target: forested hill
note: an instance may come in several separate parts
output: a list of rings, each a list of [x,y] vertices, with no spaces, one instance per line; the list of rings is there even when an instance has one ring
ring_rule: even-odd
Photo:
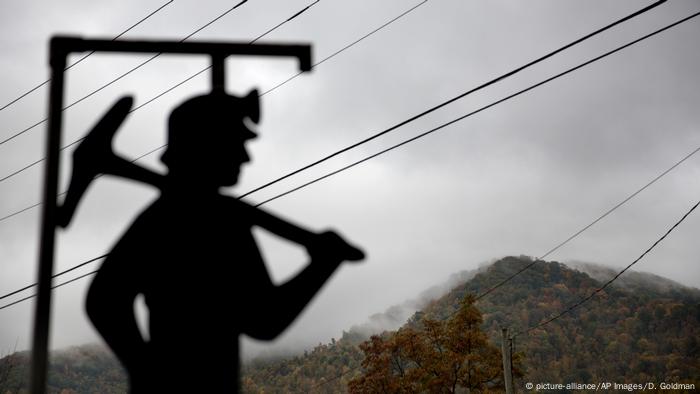
[[[591,382],[595,381],[618,382],[700,382],[700,292],[663,279],[663,286],[659,286],[654,275],[633,272],[620,286],[616,282],[581,307],[549,324],[516,337],[515,350],[524,354],[525,375],[520,382]],[[598,280],[585,273],[555,262],[538,262],[511,281],[482,299],[476,304],[483,314],[484,323],[482,328],[496,345],[500,345],[500,326],[509,327],[512,333],[523,331],[553,316],[587,296],[615,274],[612,270],[591,265],[584,269],[595,270]],[[360,365],[363,355],[356,345],[362,339],[351,333],[344,333],[343,337],[333,343],[319,346],[302,356],[271,362],[261,362],[246,369],[248,392],[337,392],[345,389],[347,382],[361,372]],[[532,262],[526,257],[507,257],[496,262],[436,300],[430,303],[412,317],[411,322],[418,321],[423,315],[435,319],[444,319],[453,314],[466,293],[480,294]]]
[[[591,382],[595,381],[616,382],[700,382],[700,296],[697,290],[683,287],[664,279],[664,287],[657,286],[652,275],[636,273],[618,285],[617,281],[579,308],[549,324],[516,337],[516,350],[524,352],[527,371],[523,381],[564,382]],[[484,315],[485,323],[483,329],[493,337],[501,326],[509,327],[512,332],[524,331],[553,316],[590,294],[604,282],[555,262],[539,262],[509,283],[482,299],[477,305]],[[477,276],[427,307],[424,313],[439,318],[451,313],[460,298],[469,291],[478,294],[509,276],[530,262],[522,259],[506,258],[496,263],[485,273]],[[606,281],[615,275],[613,270],[599,276]],[[655,285],[643,286],[649,280]]]
[[[101,346],[90,344],[58,351],[51,353],[48,383],[48,392],[58,394],[90,393],[111,394],[123,394],[128,392],[128,385],[124,371],[111,353]],[[0,394],[28,393],[29,365],[29,352],[24,351],[0,359]]]
[[[523,354],[524,375],[517,383],[522,389],[524,382],[584,383],[597,382],[675,382],[700,383],[700,292],[648,274],[627,273],[612,285],[579,308],[548,324],[516,337],[515,350]],[[512,333],[524,331],[553,316],[592,292],[615,273],[604,268],[589,266],[576,270],[555,262],[539,262],[475,304],[484,316],[483,329],[497,346],[501,326],[509,327]],[[348,381],[362,373],[360,364],[364,356],[358,345],[367,339],[365,331],[349,330],[341,338],[289,358],[273,360],[258,360],[247,364],[242,373],[244,392],[287,393],[334,393],[346,391]],[[438,320],[451,316],[467,293],[480,294],[532,262],[526,258],[507,257],[483,269],[439,298],[424,305],[406,324],[416,324],[423,316]],[[120,392],[124,386],[113,379],[118,368],[114,363],[110,366],[98,357],[87,369],[84,355],[82,363],[72,363],[66,358],[54,362],[50,381],[56,393],[67,388],[67,392]],[[78,381],[102,385],[100,389],[75,386]],[[14,367],[9,380],[17,383],[17,375],[22,368]],[[0,383],[0,393],[13,392],[17,386],[7,387]],[[97,383],[85,374],[101,375],[102,379]],[[2,371],[6,359],[0,362],[0,380]]]

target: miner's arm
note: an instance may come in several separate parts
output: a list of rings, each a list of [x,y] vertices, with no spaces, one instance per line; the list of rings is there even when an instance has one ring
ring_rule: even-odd
[[[99,333],[128,371],[132,383],[145,368],[147,362],[147,345],[138,328],[134,312],[134,302],[138,293],[133,274],[129,275],[123,267],[127,262],[120,258],[119,251],[115,249],[103,264],[90,285],[87,296],[85,307],[89,318]]]
[[[297,226],[278,217],[259,209],[252,207],[250,214],[255,224],[279,236],[299,244],[306,248],[310,258],[308,265],[292,279],[278,286],[274,286],[269,282],[269,288],[259,290],[263,302],[256,305],[249,305],[244,331],[248,335],[258,339],[273,339],[291,324],[327,281],[343,261],[357,261],[364,258],[364,253],[347,242],[335,232],[330,231],[315,233]]]
[[[313,259],[314,254],[319,255],[329,253],[343,261],[358,261],[364,259],[364,253],[359,249],[351,245],[338,235],[332,232],[316,233],[294,224],[257,207],[254,207],[244,202],[239,201],[245,211],[247,216],[251,219],[253,224],[262,228],[276,235],[305,247]]]

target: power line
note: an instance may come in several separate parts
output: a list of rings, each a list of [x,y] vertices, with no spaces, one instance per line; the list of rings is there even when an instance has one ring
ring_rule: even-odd
[[[625,44],[589,60],[512,94],[438,126],[369,156],[312,180],[294,188],[263,201],[260,205],[264,204],[297,191],[325,179],[335,175],[383,154],[393,150],[424,137],[494,106],[521,95],[534,89],[593,63],[662,32],[699,15],[700,11],[688,17],[682,19],[674,23]],[[240,196],[241,198],[259,189],[259,188]],[[264,186],[268,186],[277,181],[274,181]],[[691,155],[698,151],[696,150]]]
[[[0,182],[2,182],[8,179],[37,165],[45,160],[45,158],[41,158],[41,159],[35,161],[7,175],[2,178],[0,178]]]
[[[388,26],[409,13],[428,1],[429,0],[425,0],[405,11],[377,28],[351,43],[340,49],[311,66],[312,69],[325,62],[341,53],[382,29]],[[208,66],[183,80],[136,107],[130,110],[130,113],[140,109],[180,86],[188,82],[203,73],[209,70],[212,66]],[[319,1],[316,1],[295,14],[251,42],[252,43],[279,27],[288,22]],[[44,161],[44,157],[0,179],[1,182],[14,176]],[[41,205],[40,202],[33,205],[29,206],[0,218],[0,222],[16,215]],[[301,74],[296,74],[259,95],[262,96],[269,93],[290,81]],[[139,157],[140,158],[144,157],[164,148],[168,146],[165,144],[155,148]],[[62,151],[83,140],[83,137],[59,149]]]
[[[37,165],[45,160],[45,158],[41,158],[41,159],[35,161],[18,170],[17,170],[10,174],[2,178],[0,178],[0,182],[2,182],[28,169]],[[64,150],[78,143],[84,139],[84,137],[72,142],[61,148],[61,150]]]
[[[316,0],[316,1],[307,6],[274,27],[251,41],[250,44],[252,44],[285,24],[295,18],[321,0]],[[52,278],[57,277],[90,263],[108,256],[109,254],[107,253],[79,264],[65,271],[55,274]],[[0,221],[4,220],[35,207],[41,205],[41,203],[37,203],[18,211],[4,217],[0,218]],[[0,295],[0,300],[28,289],[37,285],[37,283],[35,283],[1,296]],[[165,147],[165,145],[151,150],[130,161],[133,163]],[[211,67],[208,67],[175,86],[176,87],[197,75],[202,73]],[[62,148],[64,149],[79,142],[85,138],[82,138]],[[137,107],[133,108],[130,112],[134,111],[153,100],[153,99]],[[65,194],[67,192],[61,192],[58,196]],[[28,296],[26,299],[33,298]],[[20,301],[10,304],[13,305]],[[171,91],[174,87],[170,89]]]
[[[64,111],[74,106],[110,86],[120,80],[152,61],[161,55],[161,53],[157,53],[134,67],[84,96],[76,100],[61,109]],[[182,39],[179,42],[183,42],[210,25],[239,7],[249,0],[242,0],[242,1],[233,6]],[[1,141],[0,142],[0,146],[48,121],[48,117],[41,120]]]
[[[475,300],[479,300],[496,289],[531,267],[539,260],[541,260],[569,242],[617,209],[643,191],[700,150],[700,146],[686,156],[609,210],[562,242],[550,250],[541,257],[490,289],[478,296]],[[528,333],[535,328],[540,327],[553,321],[576,308],[591,298],[610,284],[633,265],[640,260],[678,226],[700,203],[699,201],[675,224],[658,240],[637,259],[600,288],[595,291],[585,299],[576,304],[549,320],[527,330]],[[412,141],[425,135],[425,133],[411,139],[403,142],[369,157],[342,168],[324,176],[292,190],[294,191],[345,170],[353,166],[370,159],[397,147]],[[683,22],[695,17],[700,13],[696,13],[677,22],[605,54],[593,60],[600,59],[615,52],[642,40],[650,37]],[[313,388],[317,388],[336,380],[348,373],[353,372],[361,368],[361,366],[359,366],[336,376],[327,381],[318,384]],[[262,204],[288,194],[293,191],[289,191],[262,202]],[[591,62],[589,61],[575,68],[579,68]],[[564,73],[573,72],[572,68]],[[438,128],[444,127],[450,123],[444,124]],[[511,338],[514,338],[522,333],[518,333]],[[428,132],[436,131],[437,128]],[[515,94],[524,93],[522,91]]]
[[[117,35],[111,40],[116,40],[128,32],[160,11],[167,6],[171,4],[175,0],[170,0],[135,23]],[[4,110],[33,92],[44,86],[52,80],[48,79],[43,82],[32,88],[6,104],[0,107],[0,111]],[[64,70],[65,71],[73,67],[83,61],[94,53],[94,51],[91,51],[79,59],[67,66]]]
[[[311,65],[310,70],[336,56],[398,20],[427,2],[429,0],[424,0],[376,28],[370,32],[319,61]],[[211,68],[211,66],[203,69],[163,92],[130,111],[131,112],[137,110],[192,79]],[[260,94],[259,98],[275,90],[301,75],[301,71]],[[273,30],[294,18],[321,0],[317,0],[292,16],[272,29]],[[149,155],[168,146],[166,143],[138,157],[140,158]],[[246,195],[252,193],[253,190],[240,197],[241,199]],[[262,37],[262,35],[253,41],[254,41]],[[271,31],[267,31],[264,35]],[[4,179],[0,179],[1,183]]]
[[[370,32],[319,61],[311,65],[310,70],[338,55],[403,17],[427,2],[429,0],[424,0],[417,4],[376,28]],[[206,71],[212,67],[208,67],[201,70],[156,96],[131,110],[130,112],[137,110],[171,91]],[[292,16],[257,38],[250,43],[252,43],[271,31],[290,21],[321,0],[316,0],[315,2],[307,6]],[[301,71],[260,94],[259,98],[275,90],[301,75]],[[168,146],[168,144],[163,144],[140,156],[139,158],[149,155]],[[1,183],[4,179],[0,179]],[[252,191],[245,194],[252,193]],[[36,164],[31,164],[31,166]]]
[[[482,298],[497,289],[536,264],[537,262],[542,261],[548,256],[575,238],[629,201],[637,195],[660,179],[699,151],[700,151],[700,147],[698,147],[653,179],[604,213],[594,220],[542,255],[513,274],[481,294],[476,299],[478,300]]]
[[[545,84],[619,51],[699,15],[699,12],[614,49],[524,89],[503,98],[427,131],[353,163],[308,182],[257,204],[256,207],[260,206],[279,198],[287,195],[342,172],[362,163],[421,138],[441,129],[466,118]],[[664,171],[649,182],[589,224],[549,251],[540,258],[545,257],[569,242],[617,209],[667,174],[699,151],[700,146]],[[538,261],[535,261],[477,297],[477,300],[492,292],[534,265]],[[152,151],[140,156],[134,161],[153,152]],[[159,147],[153,151],[163,148]]]
[[[527,68],[551,57],[596,35],[662,4],[665,0],[661,0],[612,23],[565,45],[507,73],[493,79],[467,91],[422,112],[358,142],[341,149],[313,162],[277,178],[242,195],[242,198],[279,182],[303,171],[326,161],[347,151],[371,141],[393,131],[398,128],[414,121],[456,101],[466,96],[482,89],[518,73]]]
[[[389,21],[378,28],[360,38],[352,43],[347,45],[334,53],[311,66],[313,68],[334,57],[397,20],[414,10],[415,9],[429,0],[425,0]],[[210,69],[212,66],[208,66],[162,92],[131,110],[130,113],[139,109],[152,102]],[[250,42],[253,43],[273,31],[295,18],[320,1],[321,0],[317,0],[304,8],[285,20],[267,31]],[[42,158],[2,178],[0,178],[0,182],[4,181],[44,161],[46,158]],[[292,80],[302,73],[298,73],[268,90],[259,95],[261,96],[267,94]],[[83,137],[64,147],[59,150],[64,150],[78,142],[82,141]],[[33,128],[46,121],[45,119],[29,128]],[[166,147],[166,144],[154,149],[154,151]],[[7,216],[10,217],[15,215],[13,214]],[[0,217],[0,222],[4,219]]]
[[[131,110],[130,113],[135,111],[154,101],[205,72],[212,68],[209,66],[204,68],[183,80],[174,85],[150,99]],[[276,30],[297,17],[319,2],[321,0],[317,0],[306,6],[299,11],[255,38],[248,43],[253,44],[268,34]],[[142,157],[164,148],[168,145],[164,144],[141,156]],[[318,64],[315,64],[310,67],[312,68]],[[266,92],[262,94],[268,93]]]
[[[208,66],[183,80],[129,111],[131,113],[147,105],[196,77],[209,70],[212,66]],[[285,20],[265,32],[248,43],[252,44],[295,18],[320,1],[316,0]],[[65,110],[99,91],[149,62],[161,54],[156,54],[131,70],[86,96],[62,109]],[[0,183],[28,169],[37,165],[45,160],[44,157],[0,179]],[[182,42],[211,24],[247,1],[245,0],[225,12],[224,13],[181,40]],[[47,121],[47,117],[41,121],[33,125],[8,139],[11,139]],[[83,140],[84,137],[60,148],[60,152]],[[154,149],[154,151],[161,149],[167,146],[167,144]],[[7,140],[0,143],[1,146]]]
[[[556,320],[566,314],[571,312],[592,298],[607,287],[625,272],[644,257],[662,241],[700,205],[700,201],[699,201],[687,211],[665,234],[658,239],[635,260],[603,285],[595,290],[591,294],[577,302],[555,316],[524,331],[519,332],[510,337],[513,339],[520,335],[528,333],[538,328],[548,324]],[[360,365],[331,378],[331,379],[316,384],[313,388],[317,388],[336,380],[349,373],[354,372],[362,368],[362,366]]]
[[[684,19],[648,35],[627,44],[605,54],[588,61],[546,80],[491,104],[471,113],[447,123],[395,146],[360,161],[364,161],[415,140],[465,118],[506,100],[510,99],[562,76],[652,36],[696,16],[700,13],[696,13]],[[525,331],[515,334],[513,338],[548,324],[554,321],[582,305],[611,284],[625,272],[644,257],[662,241],[700,205],[700,200],[693,206],[675,224],[636,259],[602,286],[586,297],[555,316]],[[615,210],[652,184],[698,151],[699,147],[667,170],[597,219],[546,253],[542,258],[550,254],[582,233],[603,218]],[[340,378],[350,372],[357,371],[358,367],[341,374],[329,380],[323,382],[313,387],[318,387]],[[98,272],[94,271],[52,287],[52,289],[62,286]],[[33,297],[33,295],[0,308],[0,310]],[[525,268],[506,280],[506,282],[525,270]],[[478,297],[478,299],[491,292],[494,288]],[[261,205],[278,197],[257,204]],[[77,266],[67,270],[70,271],[79,267]],[[354,164],[341,170],[351,168]],[[89,261],[81,264],[81,266],[90,262]],[[104,257],[104,255],[92,260]],[[3,295],[0,299],[7,297]],[[504,282],[496,287],[501,286]]]
[[[697,152],[700,148],[699,147],[637,191],[607,212],[557,246],[546,253],[543,258],[556,250],[576,237],[606,216],[615,210],[665,175]],[[370,159],[421,137],[461,119],[460,118],[442,125],[437,128],[396,145],[390,148],[340,169],[292,190],[264,201],[258,205],[261,205],[294,191],[345,170]],[[541,83],[533,86],[523,91],[516,93],[518,95],[524,92],[549,81],[600,59],[642,40],[650,37],[700,14],[696,13],[687,18],[670,25],[651,34],[641,38],[617,49],[567,71]],[[328,380],[314,386],[315,389],[336,380],[348,373],[354,372],[362,367],[357,367],[351,370],[346,371]],[[640,257],[637,261],[641,258],[672,231],[680,222],[676,223],[668,232]],[[495,287],[499,287],[525,270],[522,270]],[[688,215],[700,203],[699,201],[681,220],[685,219]],[[478,299],[495,290],[495,288],[479,296]],[[619,276],[622,272],[602,287],[603,288]],[[503,99],[506,100],[514,96],[510,96]],[[480,111],[490,106],[477,110]],[[625,270],[635,263],[636,261],[629,266]],[[277,180],[269,184],[277,182]],[[495,102],[490,105],[495,105]]]
[[[103,254],[103,255],[90,259],[77,265],[53,275],[52,278],[58,277],[75,270],[84,266],[88,264],[104,258],[108,256],[108,254]],[[0,300],[4,299],[11,296],[36,286],[37,282],[32,284],[16,290],[7,294],[0,296]]]
[[[490,289],[478,296],[477,301],[531,267],[539,260],[541,260],[575,238],[643,191],[700,150],[700,146],[646,184],[589,224],[550,250],[541,257]],[[700,203],[700,200],[658,240],[634,261],[602,286],[588,296],[552,318],[529,329],[525,333],[547,324],[576,309],[608,286],[621,275],[645,256],[674,230]],[[295,191],[366,161],[426,135],[464,118],[460,117],[454,120],[380,152],[307,183],[301,186],[262,202],[258,206],[266,203]],[[349,373],[359,370],[362,366],[357,366],[312,387],[317,388],[336,380]],[[545,81],[545,83],[592,62],[589,61]],[[620,50],[639,41],[637,40],[594,59],[594,61]],[[503,99],[503,101],[515,96],[542,84],[540,83]],[[502,99],[468,115],[478,112],[502,101]],[[696,13],[690,17],[676,23],[677,24],[696,16],[700,13]],[[660,30],[642,38],[643,39],[666,29],[666,28]],[[514,334],[513,338],[523,333]]]
[[[531,86],[455,119],[395,145],[318,178],[257,204],[259,206],[299,190],[319,181],[330,177],[378,156],[423,137],[484,110],[536,88],[619,51],[699,15],[699,12],[681,20],[605,53]],[[572,240],[643,191],[700,150],[699,147],[632,194],[592,222],[546,253],[540,259],[545,257]],[[536,260],[477,297],[478,300],[500,287],[534,265],[539,260]],[[151,153],[151,152],[139,157],[139,158]]]
[[[658,239],[636,259],[603,285],[592,292],[592,293],[553,317],[526,330],[515,334],[514,337],[527,333],[538,328],[546,325],[558,319],[566,314],[571,312],[592,298],[611,284],[630,268],[643,258],[662,241],[700,205],[700,201],[697,201],[681,218]]]
[[[503,285],[530,268],[572,240],[633,198],[638,194],[650,186],[699,151],[700,147],[698,147],[683,158],[670,167],[639,189],[596,219],[557,245],[535,260],[501,282],[480,295],[476,299],[478,300],[482,298]],[[632,45],[687,21],[700,15],[700,11],[689,16],[631,42],[615,49],[603,55],[603,57]]]
[[[523,90],[479,109],[428,131],[394,146],[347,166],[286,192],[264,201],[256,205],[259,206],[305,187],[350,168],[363,162],[416,140],[422,137],[490,107],[512,98],[569,73],[593,62],[601,59],[607,56],[654,35],[698,15],[697,13],[693,15],[648,35],[617,48],[591,60]],[[513,74],[529,66],[547,58],[598,33],[635,16],[652,8],[664,1],[660,1],[630,15],[590,34],[540,58],[506,74],[452,99],[417,116],[422,116],[465,95],[489,85],[497,81]],[[669,171],[696,152],[696,150],[641,189],[596,220],[547,253],[542,258],[565,244],[623,204],[664,175]],[[253,42],[301,14],[320,0],[318,0],[303,9],[257,38]],[[235,9],[247,1],[247,0],[242,1],[221,15],[183,39],[183,41],[217,20],[227,13]],[[477,299],[482,297],[494,290],[535,264],[533,263],[480,296]],[[428,0],[425,0],[384,25],[382,27],[387,25],[421,5]],[[6,219],[40,204],[36,204],[32,206],[2,218],[0,220]],[[162,148],[163,147],[159,147],[135,159],[136,160]],[[321,160],[324,161],[340,152],[339,151]],[[370,138],[372,139],[391,130],[390,129]],[[265,187],[277,182],[285,177],[283,177],[266,185]],[[417,118],[415,117],[401,123],[405,124]],[[244,196],[261,189],[261,187],[245,194]],[[356,146],[369,140],[367,139],[363,142],[353,145]],[[350,45],[353,45],[363,39],[363,38]],[[336,56],[339,51],[330,56]],[[340,51],[349,48],[347,46]],[[371,34],[379,29],[375,29]]]
[[[99,271],[95,270],[72,279],[67,281],[51,287],[52,290],[63,286],[81,279],[94,274],[98,272]],[[0,309],[1,310],[22,302],[28,300],[37,296],[37,294],[33,294],[31,295],[6,305],[3,305]]]
[[[664,0],[646,7],[559,48],[526,64],[454,97],[413,117],[399,123],[372,136],[333,153],[305,166],[245,193],[239,197],[243,198],[262,189],[270,186],[280,181],[328,160],[338,155],[381,136],[453,102],[457,100],[517,73],[566,49],[647,11],[661,4]],[[408,14],[428,1],[424,0],[395,17],[357,40],[335,52],[312,66],[312,68],[332,58]],[[131,112],[137,110],[209,69],[209,66],[191,76],[146,102],[135,108]],[[1,182],[43,161],[43,158],[1,179]],[[285,84],[299,75],[299,73],[284,81],[263,93],[261,95],[267,94]],[[289,21],[316,3],[316,1],[288,19],[284,23]],[[15,216],[18,212],[4,216],[0,221]],[[81,139],[60,149],[63,150],[81,140]],[[153,150],[163,149],[167,144]],[[31,209],[26,207],[22,212]],[[39,206],[35,204],[31,207]]]
[[[209,70],[212,66],[208,66],[175,85],[162,92],[136,107],[132,108],[129,112],[131,113],[145,106],[192,79]],[[321,0],[316,0],[315,2],[307,6],[282,22],[260,35],[250,42],[250,44],[254,43],[268,34],[295,18]],[[43,162],[46,158],[42,158],[0,179],[0,183],[22,172]],[[30,210],[43,204],[39,202],[6,215],[0,218],[0,222],[11,218],[22,213]],[[167,143],[149,151],[132,160],[134,162],[140,159],[166,147]],[[84,136],[60,148],[60,152],[82,141]],[[196,33],[220,18],[226,14],[222,14],[214,20],[209,22],[190,35]],[[245,0],[227,11],[227,13],[231,11],[247,1]],[[152,57],[149,61],[153,59]],[[61,195],[66,193],[61,193]]]
[[[0,218],[0,222],[11,218],[24,212],[28,211],[41,205],[43,203],[39,202],[21,209],[12,213],[6,215]]]
[[[278,24],[267,31],[263,33],[252,41],[253,42],[254,42],[283,25],[294,19],[306,11],[314,5],[318,3],[321,0],[317,0],[303,8],[299,11]]]
[[[373,35],[379,31],[392,24],[426,3],[429,0],[423,0],[423,1],[415,5],[386,22],[358,39],[338,50],[321,60],[313,64],[310,68],[314,68],[319,65],[338,55],[348,49],[354,46],[365,39]],[[263,96],[275,90],[301,75],[303,72],[299,72],[264,92],[259,95]]]

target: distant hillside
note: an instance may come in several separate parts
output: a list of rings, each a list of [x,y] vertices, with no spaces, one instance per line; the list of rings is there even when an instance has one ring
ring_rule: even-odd
[[[406,301],[398,305],[391,306],[384,313],[377,313],[370,316],[367,322],[353,326],[349,329],[348,334],[353,337],[369,338],[370,335],[377,334],[387,330],[395,330],[402,326],[413,315],[424,308],[431,302],[443,296],[456,287],[466,282],[474,277],[477,273],[485,271],[488,268],[485,266],[475,270],[467,270],[452,274],[444,283],[433,286],[423,291],[414,298]]]
[[[84,345],[51,353],[48,381],[48,392],[62,394],[87,393],[114,394],[122,394],[127,392],[127,382],[125,373],[117,361],[110,352],[98,345]],[[29,363],[29,352],[19,352],[0,360],[0,393],[4,394],[13,393],[28,393]]]
[[[521,388],[525,382],[685,382],[697,384],[700,380],[700,299],[697,289],[690,289],[662,278],[658,281],[649,274],[632,273],[628,279],[607,289],[582,307],[550,324],[515,338],[516,351],[523,352],[526,371],[525,376],[517,383]],[[497,345],[501,326],[507,326],[514,332],[522,331],[556,314],[589,294],[614,275],[614,271],[596,270],[596,279],[585,273],[555,262],[539,262],[530,269],[477,303],[484,316],[484,329]],[[364,338],[345,332],[341,339],[330,344],[320,345],[302,356],[270,362],[260,362],[247,368],[244,388],[249,392],[281,393],[286,392],[314,392],[333,393],[345,391],[347,382],[361,372],[360,363],[363,357],[354,345]],[[508,257],[498,261],[477,273],[473,278],[454,287],[450,292],[428,304],[410,319],[415,321],[425,315],[435,319],[447,318],[456,310],[459,300],[467,293],[479,294],[532,262],[527,258]]]
[[[524,382],[686,382],[698,384],[700,377],[700,291],[682,286],[669,280],[648,274],[630,272],[582,307],[550,324],[517,337],[515,341],[516,351],[524,353],[525,376],[516,384],[522,389]],[[370,323],[353,327],[340,338],[293,357],[271,360],[256,360],[244,366],[242,380],[244,393],[345,393],[348,381],[361,373],[360,364],[364,356],[357,345],[381,327],[398,328],[410,309],[418,310],[409,319],[409,325],[426,315],[436,319],[446,318],[457,308],[458,302],[466,293],[479,294],[531,262],[527,257],[507,257],[477,271],[460,273],[449,282],[451,288],[437,287],[417,298],[370,319]],[[477,303],[484,316],[483,329],[496,345],[500,326],[507,326],[514,332],[523,331],[552,316],[591,292],[616,273],[608,268],[592,265],[579,264],[573,269],[556,262],[538,262],[530,269]],[[54,393],[110,393],[125,392],[124,374],[110,355],[97,347],[78,347],[52,357],[50,384]],[[23,386],[22,377],[26,372],[26,353],[0,360],[0,393],[14,393]],[[3,373],[8,365],[14,365],[4,380]],[[438,298],[429,302],[430,295]]]
[[[673,285],[661,291],[652,280],[651,286],[644,286],[644,281],[626,280],[609,288],[578,309],[548,325],[516,338],[516,349],[525,353],[526,373],[524,381],[569,382],[614,381],[699,382],[700,374],[700,300],[697,290]],[[534,326],[591,293],[601,282],[584,273],[555,262],[539,262],[502,288],[483,299],[477,304],[485,316],[485,330],[494,336],[500,326],[506,326],[517,332]],[[457,300],[468,292],[478,293],[498,282],[529,262],[513,258],[506,258],[495,263],[489,269],[426,308],[425,313],[435,317],[444,316],[455,308]],[[652,277],[644,274],[631,276],[646,280]],[[615,274],[605,275],[601,272],[600,279],[609,279]]]

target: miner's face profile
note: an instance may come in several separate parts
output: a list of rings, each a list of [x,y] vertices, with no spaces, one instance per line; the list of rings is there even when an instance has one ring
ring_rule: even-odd
[[[223,94],[199,96],[184,102],[172,112],[169,121],[169,146],[161,160],[168,166],[171,175],[184,182],[206,186],[218,187],[231,186],[237,183],[243,164],[251,160],[246,148],[246,141],[256,137],[251,125],[258,120],[257,92],[252,92],[246,98],[240,98]]]
[[[243,133],[252,133],[244,124],[234,125],[225,126],[220,135],[223,137],[216,143],[216,147],[212,149],[212,153],[205,162],[209,164],[209,169],[212,173],[213,177],[212,181],[218,186],[223,187],[235,185],[238,181],[243,165],[251,160],[246,147],[247,139],[240,138]]]

